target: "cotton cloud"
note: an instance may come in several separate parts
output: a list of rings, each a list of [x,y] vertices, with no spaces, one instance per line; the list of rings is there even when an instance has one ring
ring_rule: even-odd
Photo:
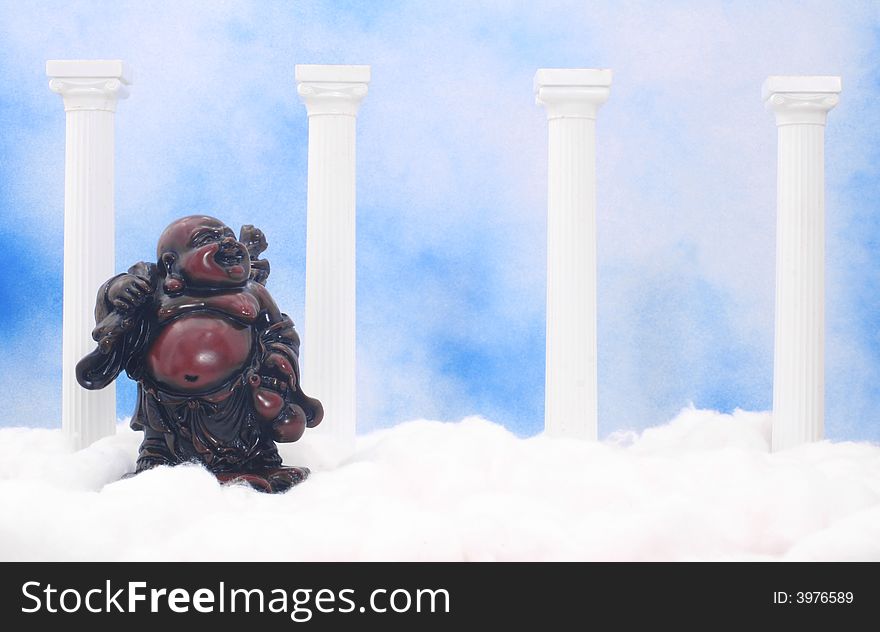
[[[117,435],[71,454],[58,430],[0,429],[0,560],[841,560],[880,561],[880,447],[871,444],[821,442],[770,455],[768,414],[737,411],[730,415],[687,408],[668,424],[639,433],[614,433],[605,443],[543,438],[519,439],[501,426],[477,417],[453,423],[414,421],[362,436],[353,455],[340,455],[324,436],[307,434],[299,443],[282,446],[285,462],[310,465],[314,473],[306,483],[284,495],[268,496],[243,487],[220,487],[208,472],[195,465],[156,469],[122,481],[119,477],[133,468],[139,435],[120,425]]]

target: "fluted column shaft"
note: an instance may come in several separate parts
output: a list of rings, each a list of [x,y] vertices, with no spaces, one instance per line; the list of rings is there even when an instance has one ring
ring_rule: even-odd
[[[356,256],[355,243],[356,207],[356,116],[361,101],[366,94],[370,75],[370,66],[331,66],[297,65],[298,92],[306,106],[309,118],[306,289],[302,371],[304,390],[322,401],[326,417],[319,428],[331,434],[341,448],[352,449],[356,431]]]
[[[545,430],[548,435],[596,439],[598,435],[597,413],[596,252],[596,162],[595,121],[597,110],[609,96],[612,72],[605,70],[579,69],[541,69],[535,76],[536,101],[546,107],[549,128],[546,342],[545,402]]]
[[[77,450],[115,432],[116,418],[115,384],[98,391],[87,391],[76,382],[75,364],[96,347],[90,333],[95,326],[94,311],[97,291],[105,281],[115,274],[114,193],[114,119],[117,100],[126,97],[129,74],[121,61],[92,61],[59,60],[47,62],[47,74],[50,78],[50,89],[63,97],[66,116],[62,357],[62,428]]]
[[[778,132],[776,291],[772,447],[773,451],[824,438],[825,250],[824,147],[824,129],[827,112],[837,104],[840,87],[839,77],[770,77],[764,84],[763,97],[768,108],[775,112]]]

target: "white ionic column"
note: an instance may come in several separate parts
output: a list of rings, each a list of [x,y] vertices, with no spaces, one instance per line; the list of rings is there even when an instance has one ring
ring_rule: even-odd
[[[97,293],[102,284],[115,274],[114,193],[114,119],[117,100],[128,96],[130,77],[127,67],[120,61],[100,60],[56,60],[46,62],[50,89],[62,96],[66,113],[63,305],[62,429],[78,450],[101,438],[116,433],[116,400],[114,383],[99,391],[88,391],[78,384],[75,374],[76,363],[97,347],[90,333],[95,326],[94,311]]]
[[[824,260],[825,256],[824,177],[824,129],[827,112],[837,104],[841,85],[840,77],[824,76],[772,76],[763,84],[762,97],[766,106],[775,113],[778,130],[776,290],[772,446],[773,451],[822,439],[824,431]]]
[[[545,430],[548,435],[594,439],[598,437],[597,413],[596,256],[596,211],[595,122],[597,111],[609,96],[612,74],[610,70],[588,69],[539,69],[535,75],[534,86],[537,103],[545,106],[549,124],[548,210],[545,403]]]
[[[296,65],[295,73],[299,94],[307,109],[309,124],[305,317],[303,343],[302,375],[304,392],[321,400],[325,411],[324,420],[319,428],[331,434],[343,450],[353,448],[356,428],[355,299],[355,272],[356,162],[355,157],[356,117],[361,102],[367,93],[370,74],[370,66],[332,65]]]

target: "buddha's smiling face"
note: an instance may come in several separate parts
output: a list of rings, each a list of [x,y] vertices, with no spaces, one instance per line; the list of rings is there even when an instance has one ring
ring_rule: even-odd
[[[237,240],[233,231],[220,221],[210,216],[189,216],[176,221],[167,227],[160,238],[157,253],[160,261],[166,261],[170,252],[174,271],[184,279],[188,288],[220,288],[241,286],[245,284],[250,275],[250,259],[246,247]]]

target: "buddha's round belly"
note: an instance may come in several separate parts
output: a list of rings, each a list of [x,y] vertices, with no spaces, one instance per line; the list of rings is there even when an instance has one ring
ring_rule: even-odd
[[[209,391],[220,386],[237,373],[241,372],[250,357],[252,345],[252,337],[250,329],[218,315],[193,314],[180,317],[167,324],[152,344],[147,355],[147,367],[153,378],[162,385],[184,393],[195,393]]]

